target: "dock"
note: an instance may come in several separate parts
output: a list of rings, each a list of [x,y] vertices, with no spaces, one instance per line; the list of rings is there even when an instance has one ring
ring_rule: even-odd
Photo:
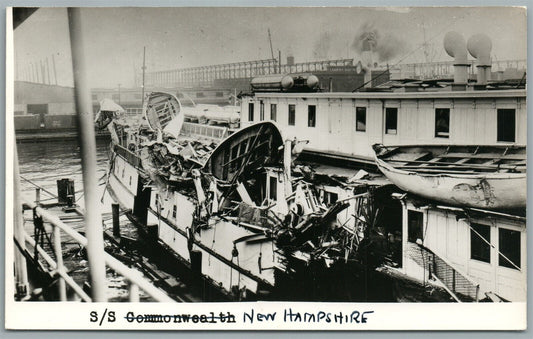
[[[65,130],[61,131],[53,130],[44,130],[37,132],[27,132],[17,131],[15,135],[16,135],[16,143],[34,143],[52,141],[78,140],[78,134],[76,130]],[[101,131],[98,131],[95,135],[96,139],[109,139],[109,133],[106,129]]]
[[[83,209],[69,201],[63,196],[54,196],[58,200],[50,203],[50,198],[40,201],[42,188],[37,187],[35,202],[23,202],[23,216],[25,235],[25,246],[18,245],[18,249],[23,251],[27,264],[31,291],[25,300],[59,301],[90,301],[91,287],[89,283],[89,271],[86,248],[83,244],[85,232]],[[135,228],[128,220],[123,212],[115,205],[112,212],[102,214],[104,245],[108,263],[106,270],[106,295],[108,301],[115,302],[137,300],[143,302],[161,301],[163,295],[169,300],[184,302],[199,301],[199,298],[192,295],[189,288],[178,278],[161,269],[142,253],[142,246]],[[136,288],[128,276],[138,274],[151,291]],[[58,193],[67,192],[69,188],[65,189],[58,183]],[[52,191],[43,191],[48,195],[53,195]],[[120,273],[129,269],[128,274]],[[63,269],[58,269],[58,263]]]

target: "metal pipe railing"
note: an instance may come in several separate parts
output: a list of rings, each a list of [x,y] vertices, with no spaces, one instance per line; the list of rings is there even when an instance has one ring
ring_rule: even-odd
[[[54,250],[57,262],[57,270],[60,275],[64,270],[63,259],[61,240],[61,233],[59,228],[53,225],[53,242]],[[67,301],[66,291],[65,280],[59,278],[58,289],[60,301]]]
[[[22,206],[20,203],[20,177],[17,148],[15,139],[13,142],[15,146],[14,151],[14,170],[13,175],[14,185],[13,189],[14,209],[14,238],[20,243],[22,254],[15,250],[14,256],[15,266],[16,292],[18,300],[23,299],[28,295],[29,286],[26,262],[23,252],[25,250],[24,241],[24,226]]]
[[[138,294],[138,288],[142,289],[146,293],[157,301],[164,302],[176,302],[163,292],[155,287],[143,277],[141,273],[128,267],[117,259],[104,252],[102,256],[107,266],[127,279],[131,285],[136,285],[137,287],[130,287],[130,291]],[[29,208],[34,209],[43,219],[47,221],[55,228],[60,229],[67,235],[83,246],[87,246],[89,240],[63,222],[60,218],[31,202],[24,200],[24,204]],[[50,265],[57,269],[58,265],[44,251],[39,252]],[[65,280],[66,270],[62,269],[58,269],[58,274],[72,287],[70,282]],[[138,296],[130,296],[130,300],[138,300]],[[30,238],[33,242],[33,244],[30,240],[30,244],[39,246]],[[25,235],[27,241],[29,236]],[[75,293],[79,294],[77,289]],[[46,258],[42,253],[46,254]],[[61,254],[57,257],[60,258]]]
[[[65,283],[75,291],[75,292],[83,301],[88,302],[92,301],[89,295],[87,295],[83,289],[70,277],[66,271],[65,267],[58,266],[56,262],[54,261],[42,247],[38,245],[34,239],[29,235],[25,233],[25,241],[35,248],[41,256],[48,264],[52,269],[55,269],[59,276],[59,281],[63,281],[63,285]],[[61,301],[67,300],[66,299]]]

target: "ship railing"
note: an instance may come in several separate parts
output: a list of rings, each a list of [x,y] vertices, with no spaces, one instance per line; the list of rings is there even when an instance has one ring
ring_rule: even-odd
[[[187,122],[184,122],[182,126],[181,133],[182,135],[191,136],[196,136],[216,140],[220,140],[224,138],[228,135],[228,128],[226,127],[199,124]]]
[[[57,216],[29,201],[24,200],[23,204],[26,208],[33,209],[36,214],[49,223],[52,227],[53,240],[51,246],[57,260],[55,260],[39,245],[36,239],[24,232],[25,241],[37,251],[58,276],[58,289],[60,301],[67,301],[66,284],[84,301],[91,302],[91,297],[76,283],[72,277],[68,275],[67,270],[63,263],[61,231],[81,246],[87,247],[87,238],[82,235],[65,223]],[[161,302],[175,302],[175,301],[144,278],[140,272],[130,268],[109,254],[104,252],[104,260],[107,266],[117,273],[123,276],[129,282],[129,302],[138,302],[140,289],[155,300]]]
[[[478,302],[479,300],[480,285],[476,283],[467,277],[467,275],[461,272],[450,263],[423,245],[411,243],[410,256],[417,264],[428,270],[430,276],[441,282],[456,301],[461,302]]]
[[[143,111],[142,107],[137,107],[139,108],[126,108],[125,110],[125,114],[128,116],[134,116],[141,115]]]
[[[121,145],[115,144],[114,147],[115,152],[124,158],[128,163],[137,168],[140,168],[142,163],[141,159],[134,153],[129,150]]]

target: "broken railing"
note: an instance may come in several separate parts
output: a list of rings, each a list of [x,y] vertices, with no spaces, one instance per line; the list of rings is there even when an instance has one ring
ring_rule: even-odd
[[[115,144],[114,147],[114,151],[125,159],[128,163],[137,168],[141,167],[142,162],[139,156],[129,150],[121,145]]]
[[[32,246],[58,276],[58,281],[59,297],[61,301],[67,301],[66,284],[84,301],[89,302],[93,301],[90,296],[68,275],[66,268],[63,264],[63,259],[61,235],[62,231],[80,245],[85,247],[87,244],[87,239],[62,221],[58,217],[33,203],[25,200],[24,207],[34,210],[35,214],[48,222],[52,227],[53,240],[51,244],[56,260],[55,260],[39,245],[37,240],[33,238],[25,232],[24,237],[26,242]],[[143,291],[158,302],[176,302],[153,285],[141,275],[141,273],[130,268],[109,254],[105,253],[104,260],[107,266],[117,273],[123,276],[129,283],[129,302],[139,302],[139,288]]]
[[[419,265],[428,270],[431,276],[436,278],[441,282],[456,301],[461,302],[479,302],[479,284],[475,283],[457,270],[453,266],[424,246],[418,244],[410,243],[413,247],[411,250],[411,258]]]
[[[125,114],[128,116],[135,116],[140,115],[144,112],[143,111],[142,107],[138,107],[140,108],[126,108],[125,110]]]
[[[182,126],[181,133],[182,135],[191,136],[198,136],[215,140],[219,140],[225,138],[228,134],[228,129],[227,127],[199,124],[187,122],[184,122]]]

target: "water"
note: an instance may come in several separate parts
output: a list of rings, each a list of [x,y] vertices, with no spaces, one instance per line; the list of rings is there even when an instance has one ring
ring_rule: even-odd
[[[80,148],[77,141],[52,141],[43,143],[22,143],[17,145],[19,160],[20,173],[23,178],[27,179],[53,193],[57,195],[57,185],[56,181],[62,178],[69,178],[74,180],[75,184],[77,204],[83,207],[83,195],[81,191],[83,187],[81,164]],[[108,157],[108,152],[109,142],[105,140],[99,140],[97,143],[97,175],[100,180],[99,192],[103,194]],[[21,178],[21,193],[23,197],[33,201],[35,198],[35,186]],[[41,192],[41,200],[51,198],[49,194]],[[110,204],[106,204],[101,207],[107,211]],[[47,201],[50,202],[56,201],[56,199]]]
[[[42,143],[22,143],[17,145],[21,178],[21,195],[29,201],[35,201],[35,185],[38,185],[57,196],[57,180],[64,178],[73,179],[75,183],[76,197],[76,202],[82,209],[84,208],[83,189],[80,148],[77,141],[53,141]],[[63,255],[66,265],[75,281],[82,283],[87,277],[87,261],[81,256],[75,254],[80,249],[65,237],[64,241],[70,242],[70,245],[64,245]],[[106,294],[110,301],[120,301],[127,300],[127,283],[123,277],[119,276],[108,270],[106,275],[108,287]],[[97,176],[99,180],[98,193],[100,198],[104,193],[105,185],[105,176],[108,164],[108,153],[109,141],[99,140],[97,144]],[[111,213],[111,198],[106,194],[101,206],[101,213]],[[58,199],[41,190],[41,203],[54,203]],[[27,234],[33,235],[33,226],[32,222],[26,222],[25,227]],[[25,219],[31,218],[31,212],[26,212]],[[106,228],[111,227],[110,219],[106,221]],[[145,295],[141,292],[141,299],[145,299]],[[122,224],[126,221],[122,218]],[[77,231],[84,231],[82,228]]]

